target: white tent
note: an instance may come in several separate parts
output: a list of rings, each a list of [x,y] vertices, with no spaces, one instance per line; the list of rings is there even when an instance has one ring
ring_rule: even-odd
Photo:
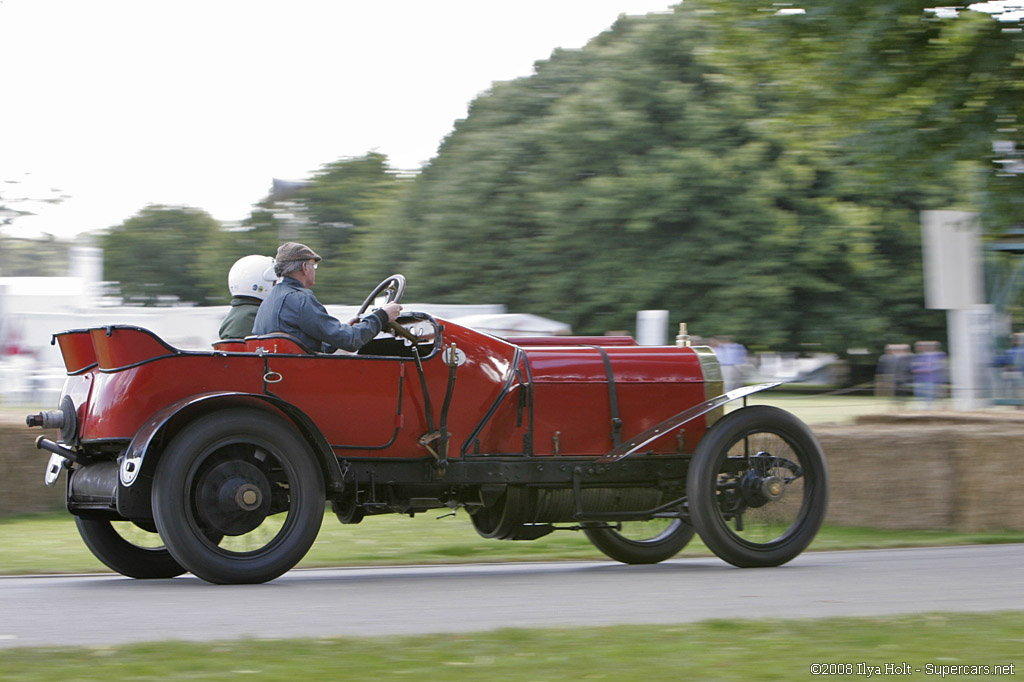
[[[531,314],[513,313],[505,314],[483,314],[463,316],[451,319],[454,323],[469,327],[496,336],[504,338],[520,336],[563,336],[572,334],[570,325]]]

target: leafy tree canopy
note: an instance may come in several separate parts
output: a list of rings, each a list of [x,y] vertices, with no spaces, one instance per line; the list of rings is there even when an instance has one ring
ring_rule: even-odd
[[[958,19],[940,19],[912,2],[807,3],[801,16],[765,12],[763,3],[729,0],[693,0],[678,6],[672,14],[623,19],[580,51],[558,51],[531,77],[497,85],[474,103],[404,203],[404,219],[416,251],[404,266],[428,297],[462,301],[493,300],[570,322],[581,333],[630,327],[635,309],[666,308],[698,334],[730,334],[750,344],[793,348],[812,343],[836,350],[940,333],[942,315],[923,310],[919,210],[974,206],[978,187],[991,184],[988,147],[1000,121],[1016,114],[1020,40],[987,16],[969,13]]]
[[[200,303],[226,302],[225,273],[235,259],[253,252],[272,255],[281,241],[304,240],[326,258],[318,274],[317,295],[326,302],[355,302],[384,275],[402,271],[410,277],[409,299],[459,303],[495,302],[569,322],[580,334],[631,328],[636,309],[665,308],[699,335],[728,334],[751,346],[794,349],[810,344],[832,351],[942,335],[943,314],[924,310],[919,219],[920,210],[954,208],[982,211],[993,233],[1024,221],[1020,177],[993,155],[992,142],[1019,138],[1024,60],[1020,28],[968,10],[952,18],[910,0],[808,1],[797,14],[751,0],[688,0],[669,14],[624,18],[581,50],[558,50],[529,77],[498,84],[476,100],[420,176],[406,179],[391,172],[383,155],[373,153],[328,164],[286,197],[269,197],[239,229],[221,230],[207,215],[186,209],[150,207],[105,237],[109,277],[121,279],[125,295],[152,303],[157,292]]]
[[[107,280],[120,282],[121,295],[127,301],[144,305],[156,305],[183,302],[205,303],[218,297],[227,284],[215,285],[212,272],[220,270],[226,283],[227,267],[222,270],[225,235],[219,222],[205,212],[190,208],[153,205],[145,208],[122,224],[112,228],[100,239],[104,253],[104,276]]]

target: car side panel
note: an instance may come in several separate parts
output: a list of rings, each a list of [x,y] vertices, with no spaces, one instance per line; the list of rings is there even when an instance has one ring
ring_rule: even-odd
[[[86,372],[79,393],[89,401],[80,411],[82,443],[132,438],[154,413],[189,396],[219,392],[267,394],[294,406],[314,423],[338,456],[417,458],[433,456],[420,440],[445,427],[450,436],[449,458],[463,453],[498,454],[603,455],[612,448],[613,392],[621,425],[621,441],[706,398],[703,371],[698,355],[690,348],[622,346],[518,347],[503,340],[450,323],[443,323],[442,344],[422,360],[423,382],[413,358],[392,356],[324,355],[265,352],[189,352],[173,349],[150,332],[136,328],[112,327],[87,330],[99,366]],[[703,417],[651,444],[655,452],[692,452],[707,426]],[[79,332],[62,339],[70,354],[69,370],[80,371],[90,359]],[[450,386],[450,410],[441,413]]]
[[[534,441],[537,454],[588,455],[604,454],[614,446],[612,394],[621,424],[619,436],[623,441],[671,416],[687,406],[704,401],[704,377],[698,357],[690,348],[632,346],[598,348],[533,348],[527,350],[533,382],[535,424]],[[676,433],[669,434],[652,443],[651,450],[664,453],[692,452],[705,430],[705,422],[702,417]],[[613,385],[609,388],[609,375]]]
[[[149,417],[165,407],[191,395],[220,391],[258,393],[263,391],[263,359],[253,356],[222,357],[196,354],[167,356],[121,370],[95,372],[91,396],[82,416],[80,431],[83,442],[118,439],[131,439]]]

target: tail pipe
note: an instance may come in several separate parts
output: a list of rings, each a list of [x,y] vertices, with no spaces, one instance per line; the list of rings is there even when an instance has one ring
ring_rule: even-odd
[[[41,412],[37,414],[27,415],[25,424],[29,427],[55,428],[63,428],[65,416],[63,411],[51,410]]]
[[[77,412],[73,401],[70,396],[65,395],[59,406],[59,410],[42,411],[36,414],[31,414],[26,417],[26,426],[31,427],[40,427],[46,429],[52,428],[60,430],[61,440],[65,443],[75,444],[78,433],[78,421]],[[39,445],[37,439],[37,448],[49,449]],[[57,453],[66,456],[64,453]]]

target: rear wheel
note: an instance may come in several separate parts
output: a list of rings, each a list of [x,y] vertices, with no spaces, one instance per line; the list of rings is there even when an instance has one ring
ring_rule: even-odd
[[[806,425],[788,412],[769,406],[753,406],[739,409],[719,420],[700,442],[690,465],[687,488],[690,516],[694,526],[707,546],[725,561],[740,567],[776,566],[792,560],[810,544],[824,520],[828,499],[828,479],[826,462],[820,446]]]
[[[166,549],[157,533],[145,530],[129,521],[116,521],[75,517],[76,526],[87,547],[106,566],[125,576],[141,579],[165,579],[180,575],[186,571]]]
[[[310,446],[284,418],[262,412],[236,409],[217,412],[195,421],[173,438],[157,466],[153,487],[153,510],[158,529],[173,557],[196,576],[215,583],[257,583],[272,580],[292,568],[305,555],[318,534],[324,511],[324,478]]]
[[[647,521],[628,521],[615,526],[605,524],[587,523],[582,524],[584,532],[595,547],[614,560],[629,564],[647,564],[661,562],[674,556],[686,546],[696,533],[693,527],[679,519],[670,519],[666,518]]]

